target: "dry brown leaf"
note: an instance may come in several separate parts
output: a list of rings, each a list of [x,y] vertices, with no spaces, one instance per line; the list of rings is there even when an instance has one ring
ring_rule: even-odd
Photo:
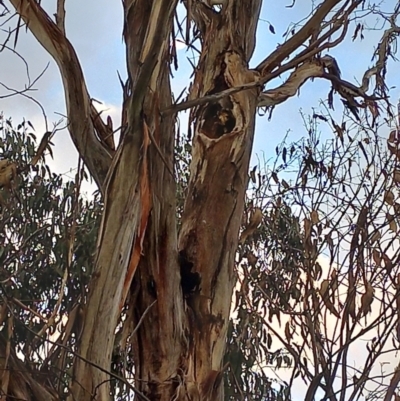
[[[400,183],[400,170],[395,170],[393,174],[393,178],[396,183]]]
[[[377,231],[372,235],[371,240],[371,244],[375,243],[377,241],[381,238],[381,233],[378,231]]]
[[[341,126],[339,126],[336,122],[332,120],[333,125],[337,134],[339,138],[343,141],[344,131]]]
[[[366,284],[365,293],[362,295],[361,300],[361,311],[360,309],[361,316],[365,316],[367,313],[371,312],[371,307],[374,297],[374,289],[371,284],[367,282]]]
[[[279,185],[279,180],[278,176],[276,172],[272,172],[271,176],[277,185],[278,183]]]
[[[332,291],[335,292],[338,288],[338,277],[336,269],[333,269],[331,275]]]
[[[381,265],[381,257],[380,253],[377,249],[373,249],[372,255],[373,257],[373,259],[376,265],[379,266]]]
[[[395,219],[395,216],[387,212],[386,214],[386,218],[388,222],[389,222]]]
[[[356,311],[355,296],[353,295],[351,295],[351,297],[349,301],[349,312],[350,316],[354,319],[356,318]]]
[[[327,177],[330,179],[334,178],[333,177],[333,167],[331,164],[328,168],[327,173]]]
[[[390,133],[389,137],[387,141],[391,143],[394,143],[395,141],[396,136],[397,138],[397,132],[396,130],[392,130]]]
[[[317,211],[315,210],[313,210],[310,215],[312,223],[315,224],[319,223],[320,219],[319,221],[319,216]]]
[[[302,177],[302,187],[304,188],[306,186],[307,182],[308,179],[306,174],[303,174]]]
[[[329,285],[329,281],[326,279],[322,281],[320,288],[320,293],[323,298],[325,298],[328,294]]]
[[[391,259],[384,253],[383,252],[382,257],[384,262],[385,268],[388,272],[390,272],[393,266],[393,263]]]
[[[252,252],[248,252],[246,255],[246,257],[250,266],[254,267],[256,264],[258,260],[258,259]]]
[[[336,309],[334,305],[329,299],[325,299],[324,301],[325,305],[327,308],[335,317],[340,318],[340,314],[339,313]]]
[[[315,279],[318,280],[321,278],[322,274],[322,268],[319,262],[316,262],[315,265],[314,269],[315,275]]]
[[[283,178],[282,180],[282,184],[285,189],[289,189],[290,187],[290,186]]]
[[[384,201],[390,205],[393,205],[394,201],[394,195],[392,191],[388,190],[387,192],[386,190],[384,197]]]
[[[262,222],[263,216],[262,210],[257,207],[253,209],[253,210],[248,224],[244,231],[241,234],[239,242],[242,244],[246,241],[247,238],[251,236],[260,224]]]
[[[398,147],[398,145],[391,145],[388,141],[388,148],[391,154],[397,156],[395,157],[399,159],[400,153]]]
[[[338,318],[340,318],[340,315],[336,309],[334,305],[329,298],[329,281],[326,279],[322,281],[321,286],[319,291],[321,295],[323,302],[329,311]]]
[[[310,220],[307,218],[305,218],[304,221],[304,234],[306,239],[310,238],[311,236],[311,220]]]
[[[397,232],[397,225],[395,221],[393,219],[391,222],[390,220],[389,226],[390,230],[395,233]]]
[[[288,343],[290,343],[290,341],[292,337],[290,331],[290,326],[288,321],[285,326],[285,336]]]
[[[259,208],[257,207],[253,209],[253,212],[250,218],[249,225],[249,226],[254,227],[256,227],[261,223],[263,216],[262,210]]]

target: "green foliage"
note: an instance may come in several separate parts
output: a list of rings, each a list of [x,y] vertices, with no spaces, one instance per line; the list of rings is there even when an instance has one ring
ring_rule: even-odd
[[[57,310],[56,319],[50,326],[50,333],[55,333],[57,324],[64,325],[63,319],[71,310],[73,305],[85,296],[86,288],[92,268],[97,234],[102,207],[99,194],[95,194],[91,200],[87,200],[77,193],[77,183],[52,172],[48,165],[42,161],[17,176],[13,191],[3,187],[1,192],[2,200],[0,215],[0,295],[12,314],[14,325],[13,341],[23,353],[28,352],[26,345],[30,344],[45,323],[30,311],[34,310],[46,320]],[[20,169],[24,169],[30,162],[36,151],[36,139],[32,125],[25,120],[14,129],[10,120],[0,120],[0,158],[16,162]],[[68,253],[72,243],[72,261],[68,263]],[[39,347],[43,342],[43,338],[34,342]],[[67,279],[62,287],[63,277]],[[4,323],[5,316],[0,316]]]
[[[392,130],[388,137],[380,137],[376,129],[364,121],[362,125],[344,121],[337,123],[328,113],[324,116],[316,114],[304,122],[309,134],[297,143],[282,143],[276,150],[276,160],[262,169],[253,169],[250,174],[251,180],[243,226],[245,232],[256,209],[262,211],[262,222],[239,246],[236,267],[238,281],[235,289],[233,311],[228,340],[225,388],[229,400],[288,400],[295,396],[292,392],[296,380],[309,385],[310,399],[314,399],[317,390],[331,396],[382,398],[388,388],[383,376],[381,385],[374,384],[373,371],[381,378],[380,364],[393,364],[399,341],[400,325],[398,310],[400,296],[399,239],[399,149],[398,130]],[[322,141],[321,125],[329,128],[329,136]],[[315,379],[319,384],[312,388],[310,383]],[[323,372],[323,378],[318,376],[316,372]],[[365,350],[360,356],[360,347]]]

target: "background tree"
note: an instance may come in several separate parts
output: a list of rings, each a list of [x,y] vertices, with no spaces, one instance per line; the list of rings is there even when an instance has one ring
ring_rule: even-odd
[[[10,368],[10,373],[2,375],[2,393],[22,399],[52,399],[54,394],[63,392],[69,377],[66,370],[71,363],[71,356],[66,348],[55,347],[47,342],[49,337],[73,349],[81,326],[82,312],[81,305],[90,277],[102,207],[97,193],[91,201],[83,199],[79,192],[80,182],[85,175],[80,168],[74,181],[64,179],[61,175],[53,174],[47,164],[40,161],[33,169],[23,169],[11,187],[3,186],[0,191],[1,207],[0,229],[1,291],[2,302],[0,319],[2,328],[1,345],[2,369]],[[29,166],[37,151],[35,144],[36,138],[32,124],[26,120],[14,128],[10,120],[0,115],[0,145],[1,159],[22,167]],[[46,375],[54,385],[46,390],[38,384],[46,382]],[[29,365],[42,375],[32,377],[30,373]],[[24,356],[24,365],[17,357]]]
[[[334,93],[339,94],[348,109],[358,118],[362,109],[369,110],[375,120],[378,116],[378,100],[388,98],[385,84],[386,64],[399,30],[396,24],[398,4],[390,18],[380,15],[386,24],[382,39],[377,45],[374,66],[366,71],[360,87],[342,79],[337,61],[325,52],[340,43],[353,26],[355,38],[362,28],[359,11],[368,11],[363,0],[321,0],[297,31],[291,31],[283,43],[252,70],[248,65],[255,47],[255,34],[262,0],[243,2],[229,0],[214,6],[198,1],[185,2],[187,13],[185,39],[190,46],[200,44],[200,54],[187,100],[177,104],[173,102],[170,84],[170,66],[176,59],[171,41],[182,28],[173,24],[177,1],[154,1],[124,0],[124,31],[126,47],[128,80],[125,84],[119,143],[115,147],[112,128],[102,120],[91,102],[77,55],[65,34],[64,1],[58,1],[55,22],[34,0],[9,0],[20,18],[59,66],[65,91],[69,131],[80,155],[104,197],[104,208],[98,237],[96,258],[91,273],[88,293],[83,298],[83,325],[76,340],[76,353],[71,359],[72,376],[69,400],[110,399],[110,367],[115,346],[116,327],[121,329],[133,359],[136,394],[150,400],[221,399],[223,395],[222,377],[228,366],[223,364],[233,289],[236,282],[234,268],[248,182],[248,172],[257,108],[264,107],[272,108],[295,94],[307,79],[318,77],[329,80],[333,86],[327,102],[332,106]],[[178,233],[174,153],[176,112],[191,108],[190,124],[193,130],[190,172]],[[318,223],[314,214],[297,237],[303,237],[304,252],[314,260],[318,253],[315,249],[313,230]],[[311,382],[310,398],[318,385],[324,385],[328,396],[332,396],[331,384],[315,364],[315,371],[306,376]],[[314,282],[310,281],[298,290],[317,309]],[[320,292],[325,306],[333,313],[329,291],[333,291],[328,276]],[[285,81],[274,89],[264,89],[276,78],[287,72]],[[307,317],[308,333],[316,335],[315,321]],[[307,169],[302,174],[317,169],[314,158],[308,157]],[[363,276],[365,291],[370,293],[371,279]],[[261,215],[253,208],[251,212],[255,226]],[[313,362],[327,364],[317,353]],[[306,273],[316,267],[307,261]],[[375,86],[370,90],[371,77],[375,77]],[[348,279],[353,289],[353,277],[349,275]],[[292,214],[288,208],[285,212],[290,219]]]
[[[326,110],[324,114],[315,114],[305,123],[309,134],[297,143],[284,143],[276,149],[277,158],[271,169],[256,174],[253,170],[252,195],[248,202],[250,212],[258,208],[263,214],[262,225],[240,245],[238,266],[239,284],[235,296],[235,306],[226,357],[234,374],[227,375],[228,393],[239,399],[257,382],[251,394],[256,399],[287,399],[298,396],[294,389],[304,380],[304,399],[398,399],[399,374],[398,367],[400,281],[398,231],[398,165],[399,157],[398,126],[383,138],[364,120],[361,125],[346,119],[338,124]],[[290,368],[280,394],[270,394],[272,371],[280,367]],[[330,125],[333,135],[331,139],[321,141],[321,123]],[[258,366],[253,378],[243,369],[245,365]]]

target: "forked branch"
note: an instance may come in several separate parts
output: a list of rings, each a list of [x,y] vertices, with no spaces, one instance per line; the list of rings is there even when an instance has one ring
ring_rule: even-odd
[[[65,35],[65,0],[57,0],[57,12],[55,16],[57,25],[61,32]]]
[[[335,6],[339,4],[342,0],[329,0],[322,2],[314,14],[300,30],[288,40],[280,46],[259,64],[256,69],[264,76],[271,72],[296,50],[321,27],[321,25],[328,13],[332,11]],[[361,0],[354,2],[354,3],[361,4]],[[350,4],[350,1],[345,2]]]
[[[65,90],[66,104],[69,130],[73,141],[90,172],[101,190],[111,162],[111,156],[104,145],[97,139],[91,117],[90,100],[80,63],[73,47],[60,29],[37,2],[33,0],[10,0],[15,9],[30,30],[40,43],[56,61],[61,73]],[[62,21],[62,12],[59,16]]]

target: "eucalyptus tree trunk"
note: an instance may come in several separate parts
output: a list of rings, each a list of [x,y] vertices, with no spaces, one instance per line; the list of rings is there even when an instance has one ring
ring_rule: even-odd
[[[69,400],[110,400],[110,365],[115,342],[115,331],[123,307],[132,328],[130,335],[135,368],[135,390],[139,399],[166,401],[197,400],[223,400],[223,361],[234,280],[233,267],[248,180],[248,170],[254,135],[256,110],[260,106],[273,107],[294,95],[302,84],[311,77],[334,78],[335,90],[347,99],[352,96],[363,96],[363,88],[352,94],[341,89],[344,83],[335,72],[335,61],[331,56],[316,57],[336,33],[346,30],[350,14],[362,1],[322,0],[303,27],[262,61],[255,70],[248,69],[255,45],[255,36],[262,0],[227,0],[214,8],[206,2],[186,0],[187,17],[197,28],[201,44],[201,53],[188,99],[183,105],[173,105],[170,80],[171,43],[177,0],[123,0],[124,24],[128,78],[124,91],[120,145],[114,148],[107,125],[100,119],[91,103],[77,55],[65,34],[63,1],[58,1],[57,23],[53,22],[35,0],[9,0],[33,34],[58,64],[63,79],[70,133],[78,150],[103,194],[105,203],[98,243],[98,251],[86,304],[83,330],[78,342]],[[173,174],[176,111],[190,107],[194,131],[189,183],[179,235],[177,229],[175,180]],[[263,85],[286,71],[291,71],[288,79],[277,88],[262,92]],[[341,20],[340,24],[326,23],[329,12],[333,15],[330,21]],[[318,29],[324,22],[326,30]]]
[[[135,311],[135,327],[151,303],[158,301],[148,311],[147,317],[136,332],[134,356],[138,389],[151,400],[222,399],[222,366],[232,292],[234,282],[233,267],[238,238],[239,227],[243,211],[249,161],[253,139],[258,90],[254,88],[220,102],[199,107],[193,115],[195,130],[193,142],[190,183],[184,209],[178,247],[176,247],[175,212],[175,190],[169,174],[157,152],[152,147],[154,169],[151,169],[152,209],[144,243],[144,257],[140,259],[139,267],[133,286],[140,289],[132,300]],[[260,6],[260,0],[250,6],[237,4],[230,12],[218,13],[207,7],[195,8],[193,16],[204,40],[203,50],[189,97],[194,99],[248,82],[253,82],[256,74],[248,70],[247,63],[254,49],[255,28]],[[160,122],[160,149],[172,167],[173,157],[173,123],[169,113],[165,113]],[[160,87],[164,110],[168,109],[170,98],[167,65],[163,81]],[[236,40],[232,43],[230,31],[234,23],[231,19],[233,14],[247,14],[239,29]]]

